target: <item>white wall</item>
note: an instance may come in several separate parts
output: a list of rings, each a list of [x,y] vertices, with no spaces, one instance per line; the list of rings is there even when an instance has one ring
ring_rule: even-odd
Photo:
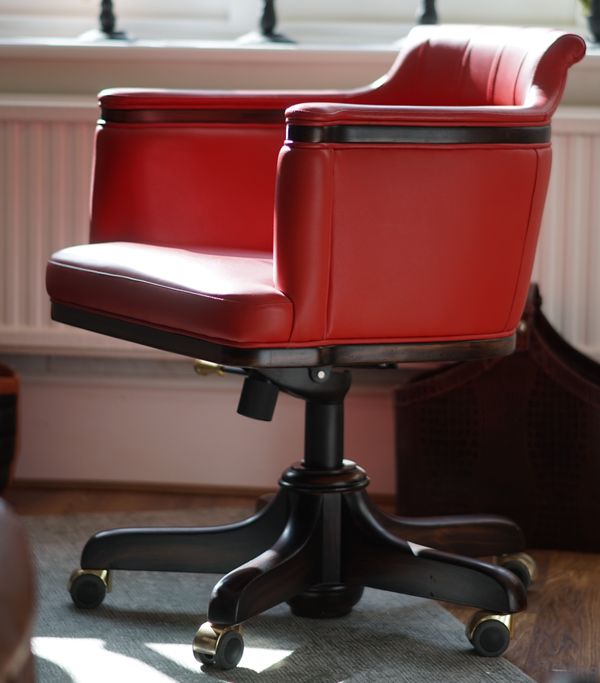
[[[250,420],[235,413],[242,379],[236,376],[200,377],[194,374],[191,361],[178,361],[11,357],[0,358],[19,371],[21,379],[21,440],[15,475],[18,480],[129,482],[165,486],[274,488],[282,471],[303,455],[303,402],[282,394],[279,399],[272,423]],[[401,378],[385,370],[360,375],[347,400],[345,428],[347,456],[367,468],[372,481],[371,489],[378,493],[394,493],[394,449],[393,384]]]

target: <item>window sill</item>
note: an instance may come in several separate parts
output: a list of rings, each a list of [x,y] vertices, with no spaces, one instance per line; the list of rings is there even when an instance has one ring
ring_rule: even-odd
[[[89,59],[121,57],[125,50],[132,59],[144,59],[160,52],[160,57],[189,58],[197,57],[202,53],[210,52],[221,53],[259,53],[267,54],[278,53],[277,59],[284,55],[319,53],[350,53],[391,52],[396,53],[403,37],[391,36],[386,40],[353,40],[351,36],[332,36],[325,34],[315,36],[292,43],[263,41],[257,34],[247,34],[236,39],[218,38],[202,40],[180,39],[158,40],[151,39],[121,40],[102,39],[89,41],[82,38],[54,37],[34,37],[14,38],[0,37],[0,57],[57,56],[66,56]],[[406,26],[401,36],[406,35],[410,27]]]
[[[397,53],[401,41],[392,39],[378,42],[331,40],[325,34],[297,44],[250,43],[239,40],[161,40],[83,42],[77,39],[61,38],[0,38],[0,93],[35,94],[94,95],[103,87],[129,86],[168,88],[245,89],[297,89],[348,88],[367,84],[387,71]],[[570,74],[564,104],[600,107],[600,46],[588,44],[588,53],[583,61],[574,67]],[[395,26],[394,33],[403,27]]]
[[[80,95],[93,94],[105,87],[131,86],[169,88],[239,88],[291,89],[346,88],[366,84],[382,75],[390,66],[399,49],[391,39],[388,43],[333,44],[327,41],[295,44],[247,43],[235,40],[185,41],[140,40],[135,42],[109,41],[89,43],[67,38],[0,39],[0,92]]]

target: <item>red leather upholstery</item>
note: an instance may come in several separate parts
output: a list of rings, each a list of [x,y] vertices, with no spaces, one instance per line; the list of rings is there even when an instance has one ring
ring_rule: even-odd
[[[549,122],[561,96],[569,66],[584,56],[582,39],[548,29],[438,26],[413,29],[391,71],[370,87],[348,92],[289,93],[110,90],[100,94],[103,118],[97,133],[90,244],[57,253],[48,264],[48,291],[55,302],[235,346],[313,346],[497,338],[513,334],[525,302],[550,169],[551,151],[547,139],[439,142],[449,130],[505,133],[507,129],[541,131]],[[420,140],[353,142],[326,138],[340,130],[417,131]],[[325,134],[322,142],[309,137],[312,130]],[[284,141],[285,108],[290,139]]]
[[[100,126],[97,133],[95,173],[92,200],[91,241],[131,241],[173,246],[244,249],[272,251],[273,196],[277,155],[283,140],[283,125],[245,125],[239,129],[232,125],[111,124]]]
[[[239,251],[200,252],[196,250],[128,243],[104,243],[66,248],[54,256],[48,272],[48,286],[57,300],[77,306],[84,299],[88,308],[130,320],[140,320],[140,311],[158,327],[194,336],[208,337],[221,343],[243,345],[250,330],[260,330],[261,337],[267,343],[289,338],[293,319],[293,307],[288,298],[273,286],[271,254]]]
[[[488,26],[471,27],[455,25],[430,28],[426,26],[417,27],[411,31],[390,73],[396,74],[396,78],[387,78],[379,89],[376,103],[394,102],[403,105],[476,107],[491,106],[535,108],[537,114],[549,118],[557,106],[562,94],[566,77],[566,68],[583,57],[585,47],[581,39],[549,29]]]
[[[320,150],[319,156],[306,147],[289,145],[280,158],[276,228],[276,283],[295,303],[294,341],[309,342],[323,339],[340,342],[355,339],[359,330],[368,330],[373,341],[491,338],[511,334],[518,322],[528,284],[550,162],[549,148],[528,150],[472,148],[409,147]],[[312,264],[320,279],[306,277],[306,263]],[[310,289],[327,290],[327,298],[320,297]],[[319,197],[320,212],[314,211],[314,197]],[[315,310],[315,301],[321,301],[322,310]],[[301,182],[302,177],[311,178],[310,184]]]

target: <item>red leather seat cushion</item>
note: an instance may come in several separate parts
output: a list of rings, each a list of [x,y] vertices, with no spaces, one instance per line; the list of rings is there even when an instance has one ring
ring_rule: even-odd
[[[274,286],[271,254],[238,251],[198,252],[193,250],[123,242],[114,242],[77,246],[64,249],[53,255],[47,271],[47,287],[53,301],[208,340],[241,346],[281,343],[289,341],[293,320],[293,306],[289,299]]]

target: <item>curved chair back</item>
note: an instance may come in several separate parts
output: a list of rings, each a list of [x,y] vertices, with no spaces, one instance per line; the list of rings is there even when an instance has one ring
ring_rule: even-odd
[[[372,92],[362,94],[367,104],[309,103],[288,109],[288,139],[280,157],[276,210],[275,270],[277,286],[294,302],[295,322],[292,342],[305,343],[314,338],[334,343],[441,340],[499,338],[513,334],[522,312],[531,275],[551,166],[550,118],[562,94],[568,69],[585,54],[583,39],[552,30],[485,27],[426,26],[412,31],[393,69]]]
[[[548,117],[553,113],[563,92],[568,66],[580,60],[585,49],[582,39],[553,29],[487,26],[442,25],[416,27],[410,32],[393,66],[378,85],[376,97],[366,98],[379,104],[394,104],[440,106],[509,106],[534,107]]]

